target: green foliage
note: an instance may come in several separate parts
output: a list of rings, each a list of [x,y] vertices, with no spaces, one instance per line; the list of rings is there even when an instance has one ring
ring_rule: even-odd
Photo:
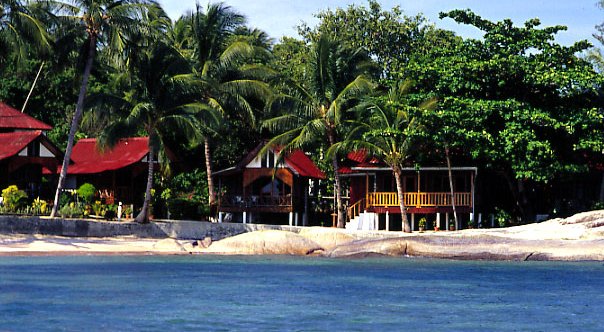
[[[497,223],[499,227],[504,227],[508,226],[511,222],[511,215],[506,211],[502,209],[496,207],[495,210],[495,220]]]
[[[299,34],[308,42],[317,42],[322,34],[330,34],[338,37],[339,42],[351,48],[365,48],[381,67],[383,77],[390,78],[397,69],[405,66],[414,53],[429,47],[426,42],[431,41],[428,36],[434,34],[436,30],[433,26],[426,24],[426,20],[422,15],[410,16],[403,15],[403,11],[399,6],[395,6],[389,11],[383,9],[378,1],[368,0],[368,7],[360,5],[349,5],[346,9],[338,8],[334,10],[328,9],[315,15],[319,20],[318,26],[312,28],[304,24],[298,27]]]
[[[427,221],[425,217],[422,217],[419,221],[418,226],[421,227],[425,228],[427,223]]]
[[[76,202],[71,202],[71,203],[64,205],[58,212],[61,217],[66,218],[80,218],[84,216],[84,210],[81,204],[75,203]]]
[[[209,215],[209,209],[207,183],[206,173],[200,169],[196,169],[191,172],[182,173],[175,176],[169,180],[161,194],[161,198],[166,201],[169,210],[172,218],[177,219],[191,219],[198,220],[204,216]]]
[[[31,206],[33,214],[36,215],[46,215],[48,211],[47,210],[47,202],[43,200],[42,201],[39,197],[35,199],[34,200]]]
[[[18,189],[17,185],[11,185],[2,191],[3,204],[5,212],[16,212],[27,205],[27,201],[28,197],[26,193],[22,190]]]
[[[84,183],[77,189],[77,193],[78,197],[82,199],[86,204],[90,204],[94,198],[96,193],[96,189],[93,184],[88,183]]]
[[[95,201],[91,206],[92,212],[97,216],[104,216],[105,210],[106,212],[106,207],[100,202],[102,201]]]

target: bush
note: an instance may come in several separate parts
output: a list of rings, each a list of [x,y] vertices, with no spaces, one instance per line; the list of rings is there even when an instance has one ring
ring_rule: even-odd
[[[89,183],[85,183],[77,189],[77,194],[86,204],[90,204],[93,200],[95,196],[96,192],[96,188],[91,184]]]
[[[5,212],[15,212],[23,207],[27,206],[27,202],[28,196],[23,190],[19,190],[16,185],[11,185],[2,191],[3,204]]]
[[[201,219],[204,211],[203,206],[199,201],[193,200],[185,198],[173,198],[168,201],[168,206],[172,219],[191,219],[196,220]]]
[[[47,202],[43,200],[42,200],[38,197],[33,201],[32,206],[33,214],[38,215],[45,215],[47,212]]]
[[[73,202],[63,206],[59,211],[59,214],[64,218],[69,218],[82,217],[84,212],[80,205]]]
[[[496,207],[495,210],[495,221],[498,223],[499,227],[507,227],[511,220],[511,216],[509,213],[502,209]]]

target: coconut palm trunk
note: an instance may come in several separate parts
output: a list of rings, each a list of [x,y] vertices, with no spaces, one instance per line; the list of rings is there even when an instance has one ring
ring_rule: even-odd
[[[148,176],[147,181],[144,201],[142,209],[136,217],[134,222],[141,223],[145,223],[149,222],[149,210],[151,198],[151,191],[153,183],[154,167],[154,162],[155,156],[154,149],[152,145],[152,138],[149,134],[149,143],[148,166]]]
[[[342,201],[341,188],[341,183],[339,173],[338,174],[339,166],[338,159],[335,153],[332,158],[332,163],[334,170],[334,189],[336,198],[337,226],[339,228],[344,228],[346,223],[346,215],[344,206]],[[328,134],[330,146],[333,146],[335,143],[335,136],[332,130]]]
[[[410,224],[406,214],[406,209],[404,201],[404,194],[401,177],[402,172],[399,166],[394,165],[392,168],[396,183],[397,187],[397,193],[399,201],[399,207],[401,212],[402,224],[402,228],[404,232],[408,233],[412,232]]]
[[[451,201],[456,229],[459,229],[460,227],[456,210],[456,205],[454,191],[452,172],[451,161],[450,159],[449,148],[447,144],[445,147],[445,153],[447,164],[450,189]]]
[[[61,193],[64,187],[70,160],[75,138],[83,112],[85,98],[87,90],[87,86],[94,60],[96,49],[97,37],[93,33],[89,37],[89,49],[85,67],[80,88],[75,112],[72,121],[68,137],[67,146],[65,152],[56,192],[55,194],[54,203],[50,217],[55,217],[59,207],[59,201]]]
[[[211,152],[210,147],[209,140],[206,136],[204,139],[204,145],[205,161],[207,177],[208,191],[208,201],[210,208],[211,212],[214,206],[215,208],[216,202],[215,189],[212,177],[211,156]]]

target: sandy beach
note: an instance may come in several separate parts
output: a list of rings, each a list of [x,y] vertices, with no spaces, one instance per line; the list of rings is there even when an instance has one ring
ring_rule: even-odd
[[[363,257],[376,255],[397,256],[414,256],[455,259],[524,260],[595,260],[604,261],[604,211],[591,211],[565,219],[555,219],[539,223],[500,229],[472,229],[452,232],[440,231],[415,232],[410,234],[380,231],[369,232],[317,227],[300,228],[295,231],[265,230],[250,232],[215,241],[211,239],[188,240],[168,238],[162,239],[141,238],[130,236],[100,238],[18,234],[0,234],[0,256],[31,255],[178,255],[201,254],[252,255],[309,255],[331,257]]]

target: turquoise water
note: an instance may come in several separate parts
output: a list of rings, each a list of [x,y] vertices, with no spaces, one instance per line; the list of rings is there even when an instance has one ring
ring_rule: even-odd
[[[472,262],[412,259],[407,258],[391,259],[336,260],[313,258],[280,257],[226,257],[204,256],[172,257],[0,257],[0,331],[203,331],[524,331],[603,331],[602,316],[604,312],[604,263],[511,262]]]

